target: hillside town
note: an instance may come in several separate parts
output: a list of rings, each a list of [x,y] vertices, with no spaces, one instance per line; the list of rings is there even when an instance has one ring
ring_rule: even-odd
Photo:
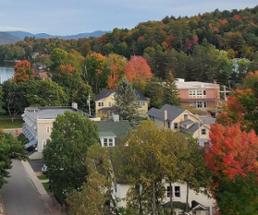
[[[211,12],[188,17],[166,17],[160,21],[150,21],[141,23],[132,29],[115,29],[111,32],[97,31],[90,34],[82,34],[67,36],[56,36],[19,32],[11,32],[0,49],[0,60],[3,64],[0,68],[0,215],[258,215],[258,135],[258,33],[258,6],[250,9]]]

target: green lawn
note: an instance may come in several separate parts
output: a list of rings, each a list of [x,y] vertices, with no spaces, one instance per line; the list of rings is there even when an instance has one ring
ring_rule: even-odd
[[[23,123],[22,119],[15,119],[14,118],[13,123],[11,119],[5,116],[0,116],[0,129],[5,129],[16,128],[20,128],[22,127],[22,123]]]
[[[49,183],[42,183],[44,187],[47,192],[50,192],[49,187]]]
[[[48,179],[46,175],[42,174],[42,175],[37,176],[40,180],[44,180]]]

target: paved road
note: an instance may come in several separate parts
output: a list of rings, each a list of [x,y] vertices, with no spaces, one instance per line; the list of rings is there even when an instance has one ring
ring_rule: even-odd
[[[11,176],[8,180],[8,183],[4,185],[1,191],[2,196],[5,209],[7,215],[51,215],[48,209],[46,201],[47,196],[43,196],[39,194],[31,180],[29,176],[24,167],[20,161],[14,160],[13,163],[13,167],[10,171]]]

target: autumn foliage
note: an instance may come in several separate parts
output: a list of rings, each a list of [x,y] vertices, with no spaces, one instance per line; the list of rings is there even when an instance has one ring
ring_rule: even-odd
[[[75,67],[74,69],[73,65],[69,64],[61,64],[59,67],[60,72],[63,74],[70,74],[75,72]]]
[[[15,66],[15,68],[14,79],[16,83],[22,82],[27,80],[31,79],[32,75],[32,66],[30,62],[26,60],[22,60],[22,61],[17,62]]]
[[[219,177],[226,177],[232,180],[237,176],[242,176],[244,177],[251,173],[258,176],[258,138],[254,131],[246,132],[241,130],[240,125],[238,124],[229,127],[225,127],[216,123],[211,129],[210,135],[211,143],[211,147],[207,148],[206,155],[206,163],[208,167],[211,171],[214,176]]]
[[[126,77],[129,82],[140,84],[144,84],[151,79],[153,74],[152,73],[151,69],[147,62],[143,57],[139,56],[132,56],[125,69],[125,71]]]
[[[229,126],[235,123],[240,123],[242,129],[249,131],[249,130],[254,129],[258,133],[258,71],[248,73],[246,77],[243,81],[243,85],[235,89],[231,96],[229,96],[223,112],[218,115],[217,119],[219,123],[224,125]]]

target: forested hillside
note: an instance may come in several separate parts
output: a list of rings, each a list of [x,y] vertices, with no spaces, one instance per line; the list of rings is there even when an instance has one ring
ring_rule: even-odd
[[[155,75],[160,78],[164,79],[169,71],[173,71],[175,76],[189,80],[197,80],[213,82],[215,80],[221,83],[228,84],[228,80],[236,82],[249,70],[254,70],[258,68],[258,6],[250,9],[227,11],[216,11],[190,17],[167,17],[160,21],[152,21],[141,23],[131,30],[125,29],[115,29],[110,33],[105,34],[101,37],[95,38],[72,40],[48,39],[38,39],[28,38],[13,45],[0,46],[0,60],[21,59],[27,59],[31,61],[36,61],[32,57],[34,52],[44,57],[44,62],[48,62],[48,57],[52,50],[57,47],[65,50],[69,52],[73,49],[79,51],[84,58],[90,52],[97,52],[107,56],[111,53],[116,53],[129,59],[133,55],[141,55],[145,57],[150,65]],[[42,58],[36,60],[41,62]]]

